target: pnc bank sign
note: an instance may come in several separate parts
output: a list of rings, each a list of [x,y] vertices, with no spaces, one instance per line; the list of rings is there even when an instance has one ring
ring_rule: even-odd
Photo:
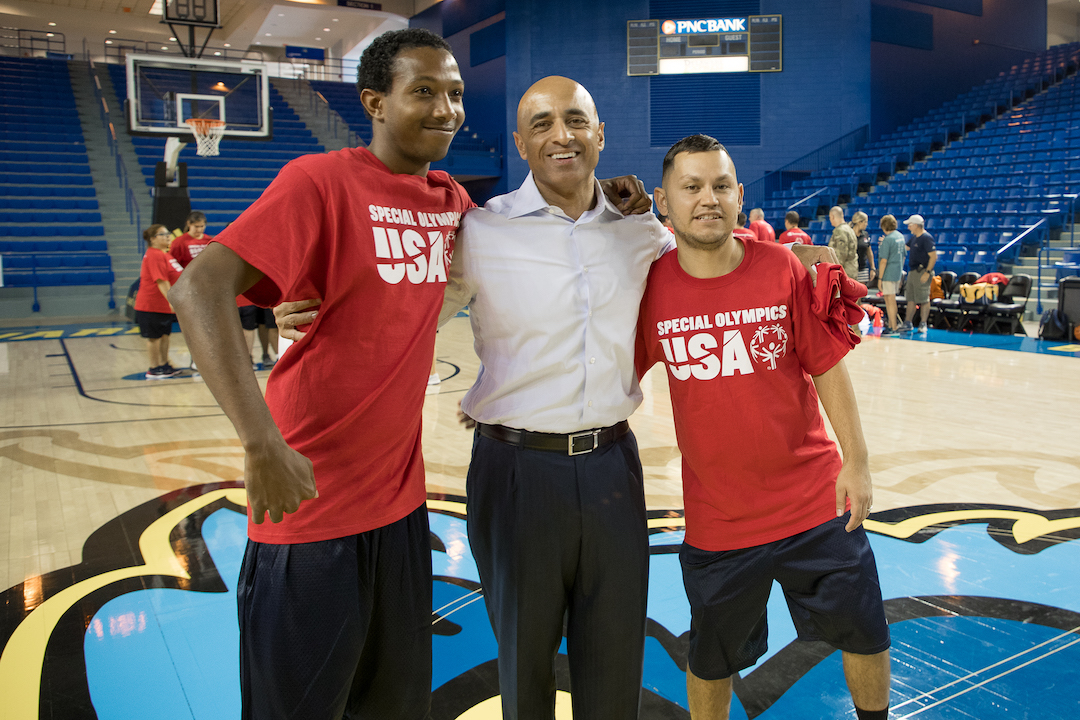
[[[722,19],[676,20],[665,20],[661,26],[662,32],[667,35],[680,34],[717,33],[747,32],[747,18],[727,18]]]

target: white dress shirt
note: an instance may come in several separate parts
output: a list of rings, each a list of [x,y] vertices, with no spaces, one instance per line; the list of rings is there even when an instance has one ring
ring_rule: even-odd
[[[462,409],[478,422],[540,432],[569,433],[612,425],[627,418],[642,401],[634,366],[635,337],[639,307],[651,263],[674,245],[672,236],[651,213],[624,217],[596,184],[597,205],[575,221],[543,199],[530,173],[518,190],[490,200],[483,208],[475,208],[464,216],[449,276],[440,322],[469,306],[475,349],[482,363],[476,382],[462,400]]]

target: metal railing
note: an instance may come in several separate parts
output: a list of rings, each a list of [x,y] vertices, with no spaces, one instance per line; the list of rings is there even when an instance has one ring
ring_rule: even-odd
[[[332,133],[335,139],[339,139],[339,133],[344,135],[350,147],[357,147],[363,144],[360,137],[332,107],[327,99],[319,92],[312,87],[304,76],[296,76],[289,84],[294,91],[301,96],[303,102],[307,103],[307,108],[318,121],[321,115],[325,116],[327,133]]]
[[[115,160],[115,170],[119,186],[125,197],[125,208],[129,215],[129,222],[136,227],[136,236],[135,249],[141,258],[142,253],[140,244],[142,239],[141,234],[142,227],[141,218],[141,212],[131,184],[130,174],[120,148],[115,128],[109,106],[103,92],[100,80],[97,74],[97,66],[93,59],[88,57],[88,71],[99,110],[99,115],[105,135],[108,147]]]
[[[744,207],[759,207],[768,196],[777,191],[786,189],[792,185],[795,180],[804,178],[808,175],[826,168],[862,149],[869,139],[869,125],[865,125],[779,168],[744,186]]]
[[[31,30],[2,26],[0,30],[0,54],[9,56],[28,57],[51,57],[55,55],[67,55],[65,33],[37,30]]]

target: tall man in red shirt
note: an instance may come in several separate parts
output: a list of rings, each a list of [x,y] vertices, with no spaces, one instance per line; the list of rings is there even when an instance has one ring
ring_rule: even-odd
[[[421,442],[421,411],[458,219],[472,204],[464,189],[443,172],[429,171],[429,164],[444,157],[464,118],[461,77],[448,43],[428,31],[412,29],[382,34],[362,55],[357,86],[374,131],[369,147],[305,156],[288,164],[260,198],[193,260],[170,294],[203,377],[236,429],[244,448],[250,536],[237,591],[241,636],[241,688],[244,718],[389,718],[406,720],[425,717],[431,701],[431,562]],[[311,331],[282,357],[268,380],[265,402],[254,377],[235,309],[235,296],[242,293],[264,307],[288,298],[323,298]]]
[[[653,264],[640,310],[637,361],[640,374],[659,361],[666,365],[679,447],[682,452],[686,537],[679,555],[692,612],[687,679],[691,715],[695,720],[728,718],[733,674],[755,664],[766,651],[766,605],[773,580],[780,582],[800,638],[822,640],[842,650],[846,678],[860,720],[887,720],[889,693],[889,637],[873,555],[862,526],[873,500],[868,460],[855,398],[842,358],[853,345],[844,318],[821,318],[809,275],[791,253],[774,244],[738,240],[732,232],[743,192],[728,152],[714,138],[698,135],[677,142],[664,158],[663,185],[655,200],[674,228],[677,248]],[[819,396],[843,450],[843,460],[827,434],[818,407]],[[832,298],[832,284],[818,279],[827,304]],[[859,284],[852,292],[860,298],[866,289]]]

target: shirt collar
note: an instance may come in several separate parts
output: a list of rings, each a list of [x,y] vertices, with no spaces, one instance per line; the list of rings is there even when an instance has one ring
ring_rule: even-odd
[[[530,171],[520,187],[515,194],[514,201],[509,210],[507,217],[511,219],[530,214],[539,211],[547,211],[551,206],[542,196]],[[599,201],[596,207],[583,213],[579,221],[588,221],[605,212],[611,212],[622,218],[622,213],[612,204],[603,191],[598,180],[594,179],[595,188]]]

